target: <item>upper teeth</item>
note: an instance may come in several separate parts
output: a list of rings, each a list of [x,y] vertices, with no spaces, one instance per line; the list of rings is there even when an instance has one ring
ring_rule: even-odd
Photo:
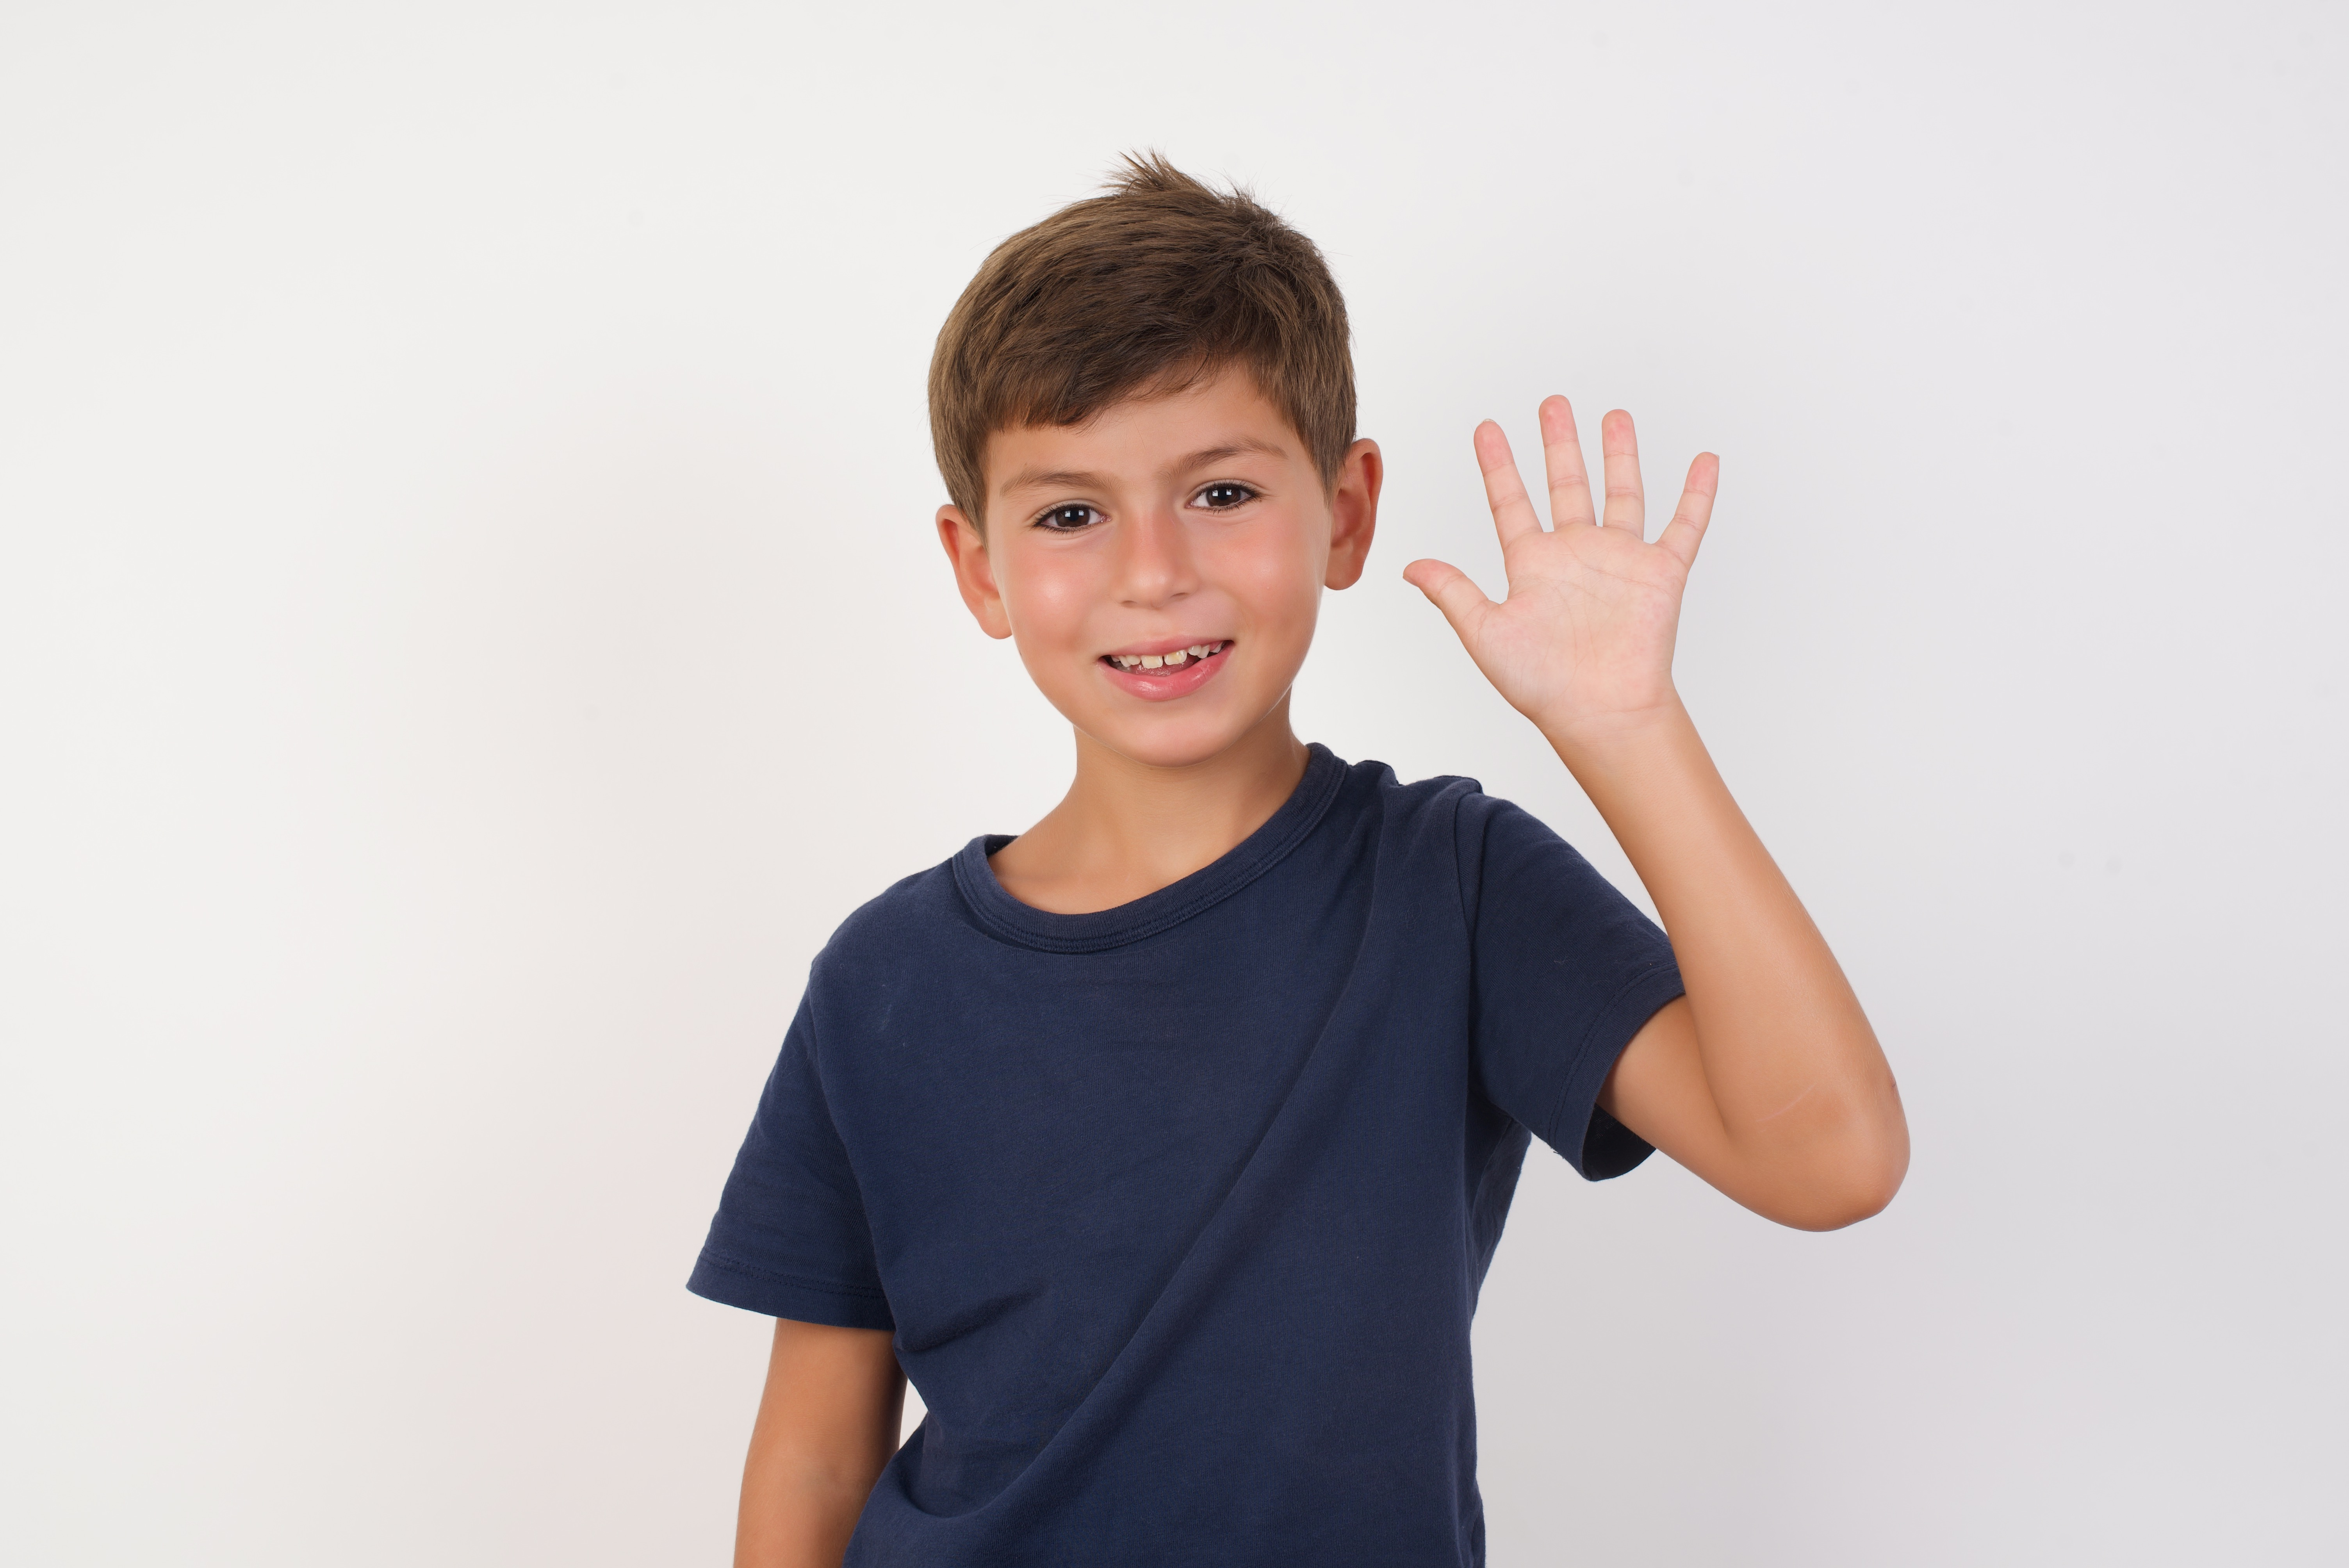
[[[1112,661],[1127,669],[1142,668],[1154,669],[1183,665],[1188,659],[1204,658],[1222,650],[1226,645],[1222,641],[1191,645],[1162,655],[1109,655]]]

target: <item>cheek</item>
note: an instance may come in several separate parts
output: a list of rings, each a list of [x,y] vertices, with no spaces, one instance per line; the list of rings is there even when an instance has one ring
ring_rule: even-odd
[[[1219,575],[1259,623],[1260,632],[1293,625],[1299,634],[1309,635],[1312,614],[1318,602],[1323,567],[1310,531],[1299,524],[1285,521],[1279,526],[1252,531],[1247,538],[1237,539]]]
[[[1099,597],[1098,570],[1084,552],[1014,552],[999,567],[999,583],[1014,634],[1023,642],[1050,646],[1077,638],[1089,613]]]

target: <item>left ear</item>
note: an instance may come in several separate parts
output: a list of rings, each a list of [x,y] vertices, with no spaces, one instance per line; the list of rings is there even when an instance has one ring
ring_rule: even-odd
[[[1330,546],[1324,580],[1326,587],[1340,591],[1352,585],[1362,575],[1375,530],[1378,501],[1383,477],[1382,459],[1376,442],[1364,438],[1351,444],[1343,460],[1330,499],[1331,522]]]

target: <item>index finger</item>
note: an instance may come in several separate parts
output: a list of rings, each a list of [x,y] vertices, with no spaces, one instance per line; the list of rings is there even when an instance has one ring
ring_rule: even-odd
[[[1506,438],[1496,423],[1488,419],[1478,426],[1474,439],[1485,490],[1501,543],[1504,548],[1526,533],[1542,531],[1540,521],[1525,489]]]

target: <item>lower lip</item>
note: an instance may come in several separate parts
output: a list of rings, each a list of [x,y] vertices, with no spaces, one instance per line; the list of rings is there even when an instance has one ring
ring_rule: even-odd
[[[1130,695],[1149,701],[1167,701],[1191,695],[1215,677],[1229,656],[1229,645],[1221,651],[1204,657],[1187,660],[1182,666],[1156,670],[1127,669],[1102,659],[1095,662],[1112,683]]]

